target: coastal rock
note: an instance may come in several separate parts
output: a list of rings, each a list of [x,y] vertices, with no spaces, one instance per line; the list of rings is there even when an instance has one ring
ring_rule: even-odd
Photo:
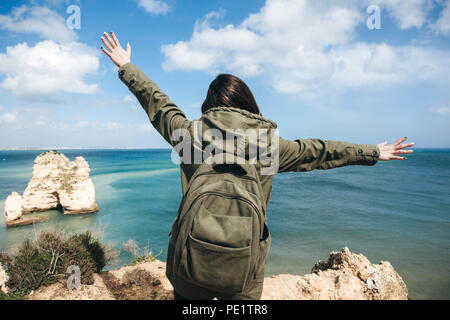
[[[273,300],[336,300],[340,299],[357,300],[385,300],[407,299],[408,291],[406,285],[393,268],[389,262],[381,262],[377,265],[371,264],[369,260],[361,254],[353,254],[347,247],[340,252],[332,252],[326,262],[320,261],[312,268],[312,273],[304,276],[285,274],[265,278],[262,299]],[[158,260],[154,260],[105,272],[95,276],[93,285],[82,285],[80,290],[70,290],[62,283],[40,288],[26,297],[34,300],[47,299],[93,300],[110,299],[133,299],[164,300],[173,299],[173,289],[165,274],[166,263]]]
[[[304,276],[286,275],[277,275],[269,278],[265,278],[262,299],[273,299],[280,300],[284,299],[313,300],[403,300],[407,299],[408,293],[407,287],[401,278],[389,262],[383,261],[378,264],[372,264],[364,255],[352,253],[346,246],[341,252],[331,252],[327,261],[320,261],[313,266],[312,273]]]
[[[57,151],[49,151],[40,155],[35,159],[33,169],[33,176],[28,185],[23,195],[22,213],[25,214],[53,209],[55,208],[62,207],[65,214],[79,214],[92,213],[98,211],[98,208],[95,197],[95,188],[89,176],[90,169],[86,160],[82,157],[77,157],[75,161],[71,161],[61,153]]]
[[[47,220],[47,218],[42,216],[32,217],[22,217],[23,210],[22,205],[23,207],[23,200],[21,196],[17,193],[13,191],[8,197],[5,202],[4,215],[7,227],[14,227],[26,225],[41,222]]]
[[[64,282],[55,283],[49,286],[39,288],[31,293],[25,298],[28,300],[169,300],[173,299],[173,288],[165,275],[165,262],[157,260],[154,261],[141,263],[133,266],[128,266],[94,275],[92,285],[82,284],[78,290],[69,290]]]
[[[7,222],[6,223],[7,227],[9,228],[21,226],[38,223],[41,222],[45,221],[49,218],[42,216],[36,216],[34,217],[23,217],[19,219]]]
[[[8,289],[6,285],[7,278],[6,273],[6,272],[3,267],[1,263],[0,264],[0,293],[8,293]]]
[[[23,200],[21,196],[16,192],[12,192],[7,198],[5,202],[4,215],[6,222],[8,223],[21,218],[22,214],[22,208]]]
[[[79,289],[70,290],[65,282],[58,282],[51,285],[42,287],[30,293],[25,299],[28,300],[113,300],[114,298],[109,291],[102,278],[97,274],[93,274],[93,284],[88,285],[82,284]]]

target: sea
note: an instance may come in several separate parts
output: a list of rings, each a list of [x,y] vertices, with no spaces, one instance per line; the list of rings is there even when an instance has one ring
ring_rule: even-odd
[[[266,267],[266,276],[288,273],[302,275],[309,273],[316,261],[326,260],[330,251],[339,251],[346,246],[354,253],[363,253],[373,264],[388,260],[407,284],[410,299],[450,299],[450,149],[417,149],[406,161],[379,162],[374,166],[353,166],[300,173],[279,173],[274,178],[271,199],[267,212],[269,229],[272,235],[272,243]],[[100,212],[88,215],[66,216],[58,209],[38,214],[50,218],[43,223],[15,228],[6,229],[4,218],[0,216],[0,251],[14,252],[24,239],[35,237],[40,231],[49,229],[72,233],[91,230],[102,236],[102,241],[116,247],[120,252],[118,264],[107,268],[117,268],[132,261],[134,257],[122,247],[130,239],[136,241],[143,251],[148,249],[161,260],[165,261],[171,224],[176,215],[181,197],[180,169],[171,159],[171,149],[103,150],[79,149],[75,150],[59,150],[72,160],[77,156],[82,156],[89,162]],[[0,151],[0,212],[4,210],[4,201],[11,192],[23,193],[32,175],[33,161],[43,151],[31,150]]]

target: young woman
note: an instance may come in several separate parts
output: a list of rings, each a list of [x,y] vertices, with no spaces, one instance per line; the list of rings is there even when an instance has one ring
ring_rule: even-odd
[[[277,124],[263,117],[252,93],[243,81],[236,77],[228,74],[221,74],[212,82],[208,90],[206,98],[202,106],[202,118],[196,121],[188,121],[183,113],[138,67],[131,63],[131,48],[129,42],[125,51],[121,46],[115,34],[111,32],[109,36],[106,32],[101,39],[106,48],[102,47],[102,51],[119,67],[119,77],[137,98],[147,114],[152,124],[170,145],[176,148],[175,132],[182,130],[195,134],[196,130],[194,123],[202,125],[201,133],[209,129],[215,130],[220,133],[224,133],[228,130],[274,130]],[[401,138],[389,146],[386,141],[377,145],[361,144],[354,144],[345,142],[316,139],[300,139],[293,141],[278,137],[276,143],[278,149],[276,162],[277,168],[276,172],[294,171],[298,172],[319,169],[330,169],[350,165],[363,165],[372,166],[378,161],[405,160],[404,154],[409,154],[414,151],[404,149],[412,147],[415,143],[404,143],[407,138]],[[251,282],[238,294],[228,295],[206,289],[191,283],[175,288],[175,298],[200,299],[210,299],[215,297],[223,299],[259,299],[262,293],[265,259],[269,248],[256,270]],[[273,174],[261,174],[264,166],[259,160],[255,165],[261,184],[264,204],[266,209],[269,201],[272,185]],[[184,196],[190,179],[199,165],[188,161],[180,163],[181,171],[181,181]],[[270,247],[270,235],[268,235],[267,246]]]

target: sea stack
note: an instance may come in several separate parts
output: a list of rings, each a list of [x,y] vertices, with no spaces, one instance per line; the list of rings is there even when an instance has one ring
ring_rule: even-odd
[[[42,216],[22,218],[23,210],[22,211],[23,202],[23,198],[16,192],[12,192],[8,197],[5,202],[5,207],[4,214],[7,227],[13,227],[35,223],[41,222],[46,220],[48,218]]]
[[[33,176],[28,185],[22,197],[15,192],[10,195],[5,203],[5,217],[7,226],[14,226],[22,218],[22,214],[28,214],[62,207],[64,214],[85,214],[97,212],[99,210],[95,196],[95,188],[93,183],[89,176],[90,170],[88,163],[83,157],[76,157],[75,161],[71,161],[64,155],[57,151],[52,150],[35,157],[33,169]]]

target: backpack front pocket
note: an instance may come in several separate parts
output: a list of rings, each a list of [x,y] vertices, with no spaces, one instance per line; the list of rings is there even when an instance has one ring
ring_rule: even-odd
[[[191,234],[193,238],[209,243],[221,246],[235,248],[240,248],[250,246],[252,239],[252,235],[253,221],[252,217],[238,216],[231,216],[216,214],[214,214],[204,207],[203,206],[194,219],[192,226]]]
[[[237,248],[227,247],[206,242],[195,238],[190,233],[180,262],[179,275],[186,280],[199,286],[219,292],[232,294],[242,292],[249,274],[251,253],[251,246]]]

